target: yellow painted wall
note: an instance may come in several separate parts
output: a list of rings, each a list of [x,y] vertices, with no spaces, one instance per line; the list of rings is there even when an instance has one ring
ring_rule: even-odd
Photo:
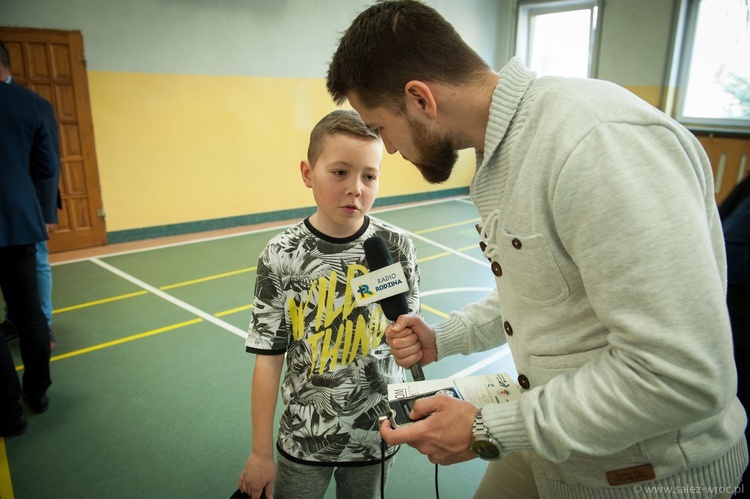
[[[656,108],[660,108],[662,99],[662,87],[660,86],[626,86],[627,89]]]
[[[280,78],[88,71],[89,86],[102,193],[107,211],[107,232],[307,207],[313,205],[312,197],[299,178],[299,162],[305,157],[310,130],[319,119],[336,107],[326,92],[324,79]],[[474,169],[474,154],[464,152],[450,181],[438,186],[427,185],[414,167],[399,156],[385,156],[379,197],[393,196],[468,186]]]

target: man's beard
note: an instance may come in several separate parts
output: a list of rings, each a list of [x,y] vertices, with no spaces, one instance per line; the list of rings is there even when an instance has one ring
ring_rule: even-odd
[[[448,180],[457,161],[458,154],[451,139],[439,136],[436,132],[429,131],[426,126],[412,119],[408,118],[413,144],[419,156],[418,160],[410,160],[418,169],[428,183],[438,184]]]

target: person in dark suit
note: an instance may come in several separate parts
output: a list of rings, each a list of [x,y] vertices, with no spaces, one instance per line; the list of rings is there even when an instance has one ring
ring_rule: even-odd
[[[19,380],[5,336],[0,334],[0,437],[16,436],[25,432],[28,424],[20,402],[22,395],[34,413],[44,413],[48,408],[47,390],[51,383],[49,363],[50,357],[49,328],[41,308],[37,288],[35,255],[37,242],[48,240],[46,223],[57,223],[56,203],[60,164],[48,128],[45,124],[43,105],[33,92],[21,86],[0,84],[0,286],[12,320],[18,331],[20,351],[24,365],[23,378]]]
[[[51,330],[52,314],[52,274],[49,262],[47,242],[41,241],[36,244],[37,282],[41,306],[50,327],[50,338],[51,350],[56,346],[56,340]],[[44,118],[47,131],[51,138],[56,158],[60,159],[57,121],[53,106],[41,95],[34,93]],[[0,40],[0,81],[12,85],[19,85],[12,77],[10,71],[10,55],[4,43]],[[0,325],[0,333],[5,334],[8,339],[17,338],[16,328],[10,320],[5,320]],[[62,208],[60,196],[58,188],[57,205],[58,210]],[[47,223],[48,232],[53,230],[54,224]],[[5,319],[9,319],[6,306]]]
[[[750,175],[736,186],[719,207],[719,211],[724,234],[727,256],[727,304],[733,335],[735,361],[738,372],[738,397],[748,412],[750,408],[750,365],[747,361],[750,350]],[[750,480],[750,471],[746,470],[742,481],[746,486]],[[750,442],[750,425],[745,430],[746,437]]]

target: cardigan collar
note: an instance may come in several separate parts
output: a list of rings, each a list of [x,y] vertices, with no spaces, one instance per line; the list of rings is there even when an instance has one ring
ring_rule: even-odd
[[[531,83],[536,77],[536,73],[527,69],[518,57],[513,57],[499,73],[500,77],[492,98],[483,151],[476,150],[478,170],[494,155],[508,129],[511,121],[515,115],[522,99]]]

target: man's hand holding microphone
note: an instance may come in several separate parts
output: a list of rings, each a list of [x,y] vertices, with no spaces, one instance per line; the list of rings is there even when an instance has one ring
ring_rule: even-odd
[[[466,461],[476,457],[470,449],[473,422],[477,409],[473,404],[447,395],[437,395],[417,400],[409,417],[418,422],[403,428],[393,429],[390,422],[386,420],[380,427],[381,436],[389,445],[408,444],[429,458],[430,462],[445,465]],[[398,365],[407,368],[417,363],[424,366],[437,360],[437,349],[434,329],[416,314],[405,314],[398,317],[386,330],[386,341]]]

